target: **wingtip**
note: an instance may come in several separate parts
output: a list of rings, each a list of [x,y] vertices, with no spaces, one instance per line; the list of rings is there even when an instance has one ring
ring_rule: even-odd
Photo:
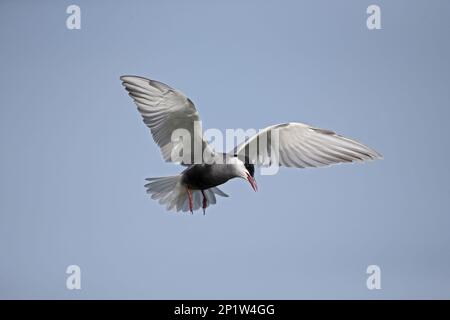
[[[124,75],[120,76],[120,79],[123,85],[126,82],[130,82],[130,80],[131,80],[136,76],[127,75]]]
[[[135,79],[139,79],[149,81],[150,81],[152,80],[141,76],[133,75],[122,75],[121,77],[120,75],[120,80],[123,81],[125,81],[130,80],[134,78]]]
[[[376,152],[373,152],[368,155],[370,156],[366,158],[361,161],[362,162],[371,161],[382,160],[384,159],[382,155],[380,153]]]
[[[372,159],[375,160],[383,160],[384,158],[382,154],[373,149],[372,150]]]
[[[135,76],[129,75],[122,75],[121,77],[120,75],[120,80],[123,82],[127,80],[127,78],[131,78]]]

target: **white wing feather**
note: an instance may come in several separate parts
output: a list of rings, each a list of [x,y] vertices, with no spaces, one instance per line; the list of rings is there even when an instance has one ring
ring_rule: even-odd
[[[191,150],[183,150],[183,152],[190,152],[183,159],[191,159],[190,164],[194,162],[194,144],[197,143],[203,152],[205,148],[209,148],[207,142],[203,139],[201,127],[199,126],[198,130],[194,130],[194,125],[200,125],[200,119],[197,111],[191,100],[182,93],[174,89],[163,83],[137,76],[121,76],[122,83],[133,99],[137,107],[143,118],[144,123],[150,128],[154,140],[161,149],[162,154],[165,161],[172,162],[172,152],[175,148],[179,148],[182,143],[176,145],[171,141],[173,132],[177,129],[185,129],[191,134]]]
[[[341,136],[331,131],[312,127],[308,125],[300,123],[286,123],[268,127],[264,129],[244,143],[235,148],[234,153],[240,157],[256,165],[263,166],[267,166],[272,165],[277,162],[281,166],[302,168],[311,167],[320,167],[338,163],[371,160],[382,158],[380,154],[374,150],[358,142]],[[278,143],[274,142],[278,139]]]

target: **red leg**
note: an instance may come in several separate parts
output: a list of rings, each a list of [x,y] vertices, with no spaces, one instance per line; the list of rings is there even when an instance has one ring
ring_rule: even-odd
[[[207,205],[207,199],[205,195],[204,190],[201,190],[203,197],[203,213],[205,216],[205,213]]]
[[[193,213],[193,202],[191,190],[188,187],[187,189],[188,196],[189,202],[189,209],[191,213],[192,215]]]

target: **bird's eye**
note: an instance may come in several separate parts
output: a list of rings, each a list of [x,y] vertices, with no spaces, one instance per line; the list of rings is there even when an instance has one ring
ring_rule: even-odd
[[[237,154],[234,154],[233,157],[237,157]]]

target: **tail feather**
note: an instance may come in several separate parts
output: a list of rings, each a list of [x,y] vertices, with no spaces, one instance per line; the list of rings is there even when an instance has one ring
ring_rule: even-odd
[[[229,195],[225,193],[217,187],[214,187],[209,189],[210,190],[214,193],[220,196],[225,197],[229,197]]]
[[[187,189],[184,185],[181,184],[181,175],[174,176],[151,178],[147,178],[148,183],[145,185],[148,194],[150,194],[152,199],[157,200],[160,204],[165,205],[167,210],[172,211],[181,211],[185,212],[189,211],[189,203]],[[216,187],[205,190],[204,191],[207,201],[207,207],[210,205],[216,204],[217,200],[215,194],[224,197],[228,197],[228,195]],[[203,196],[200,190],[192,190],[193,204],[193,210],[197,210],[203,207]]]
[[[207,203],[211,205],[217,204],[216,203],[216,198],[214,192],[209,189],[205,191],[205,195],[207,199]]]

